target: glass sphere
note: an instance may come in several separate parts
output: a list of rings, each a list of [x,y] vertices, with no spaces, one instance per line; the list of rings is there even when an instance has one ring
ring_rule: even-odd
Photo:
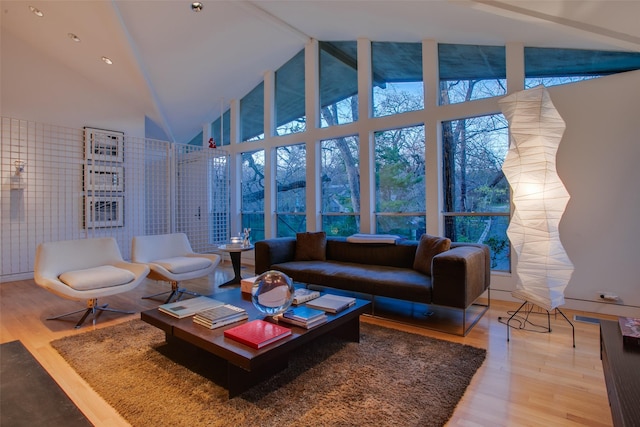
[[[255,307],[261,312],[270,316],[274,316],[287,310],[292,303],[294,296],[294,288],[292,279],[282,272],[270,270],[257,277],[252,288],[252,301]]]

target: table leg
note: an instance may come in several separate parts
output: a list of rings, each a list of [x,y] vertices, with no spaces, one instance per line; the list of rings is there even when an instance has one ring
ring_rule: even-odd
[[[227,367],[227,388],[230,399],[240,394],[249,389],[253,386],[269,378],[278,372],[288,367],[288,357],[280,357],[273,360],[256,370],[252,371],[247,371],[228,362]]]
[[[357,316],[331,332],[333,335],[352,342],[360,343],[360,321],[359,316]]]
[[[240,272],[241,266],[241,252],[230,252],[230,256],[234,272],[234,278],[218,286],[221,287],[229,286],[233,285],[237,285],[241,283],[241,276]]]

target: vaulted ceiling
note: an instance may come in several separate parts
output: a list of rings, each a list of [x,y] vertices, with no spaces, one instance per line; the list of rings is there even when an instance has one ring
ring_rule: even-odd
[[[241,98],[263,79],[266,70],[275,70],[304,47],[308,40],[340,41],[364,38],[376,41],[418,42],[427,39],[448,43],[501,45],[510,42],[522,42],[530,46],[640,51],[640,2],[607,0],[591,1],[528,1],[452,0],[376,1],[372,0],[344,1],[309,0],[229,1],[202,0],[202,11],[193,12],[190,0],[6,1],[1,2],[2,38],[9,37],[74,71],[94,83],[108,88],[129,102],[137,104],[173,141],[187,142],[202,130],[203,124],[216,119],[229,104],[229,100]],[[104,55],[114,63],[108,66],[99,59]],[[36,16],[29,6],[39,10],[44,16]],[[76,35],[81,42],[74,42],[68,33]]]

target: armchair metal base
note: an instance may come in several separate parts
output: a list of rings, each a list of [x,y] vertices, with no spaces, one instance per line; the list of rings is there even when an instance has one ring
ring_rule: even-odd
[[[171,302],[172,298],[176,296],[175,302],[179,301],[182,298],[183,294],[188,294],[194,296],[203,296],[195,292],[190,291],[184,288],[180,288],[178,281],[171,281],[171,290],[158,293],[142,297],[142,299],[151,299],[157,296],[162,295],[169,293],[169,297],[165,300],[165,304]]]
[[[87,302],[87,308],[78,310],[52,317],[47,318],[46,320],[54,320],[85,311],[84,314],[75,326],[76,329],[80,328],[89,315],[89,314],[93,314],[93,325],[95,326],[98,315],[103,311],[107,311],[120,313],[125,314],[133,314],[136,312],[108,308],[108,304],[97,305],[97,299],[88,299]]]

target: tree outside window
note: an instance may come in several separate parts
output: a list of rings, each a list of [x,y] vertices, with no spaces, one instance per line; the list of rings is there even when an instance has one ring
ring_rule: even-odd
[[[506,59],[504,46],[491,46],[448,44],[438,44],[438,57],[440,88],[440,104],[444,105],[465,102],[478,99],[506,95]]]
[[[347,236],[359,232],[360,226],[360,176],[358,159],[359,147],[359,140],[357,136],[348,136],[322,141],[321,144],[322,218],[322,228],[328,235],[341,236]]]
[[[319,65],[320,69],[319,78],[319,99],[321,110],[321,127],[327,127],[354,122],[358,120],[358,104],[357,63],[357,42],[319,42]]]
[[[306,232],[306,149],[304,144],[277,147],[276,179],[277,191],[276,199],[277,231],[277,237],[295,236],[299,232]]]
[[[422,68],[422,43],[371,42],[372,78],[373,117],[380,117],[406,112],[422,110],[424,106],[424,96]]]
[[[263,149],[251,152],[246,152],[241,154],[242,161],[241,182],[241,218],[242,228],[251,228],[251,241],[263,240],[265,236],[264,217],[264,179],[265,153]]]
[[[376,232],[380,234],[393,234],[412,239],[418,239],[426,230],[426,195],[425,172],[425,140],[424,125],[411,127],[375,132],[376,194]]]
[[[453,241],[483,243],[491,247],[492,269],[510,271],[509,259],[510,247],[506,232],[509,220],[510,204],[509,186],[501,169],[509,145],[507,121],[501,114],[442,122],[443,144],[443,195],[445,223],[445,235]]]

